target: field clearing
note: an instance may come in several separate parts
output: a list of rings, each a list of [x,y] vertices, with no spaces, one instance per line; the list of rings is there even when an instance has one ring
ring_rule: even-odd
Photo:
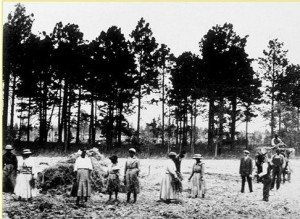
[[[216,218],[300,218],[300,159],[293,159],[293,171],[291,183],[284,183],[279,190],[271,191],[270,201],[266,203],[262,199],[262,184],[253,183],[254,192],[250,194],[246,183],[246,189],[244,194],[240,194],[241,180],[238,173],[239,165],[239,160],[204,160],[206,167],[207,192],[205,199],[199,198],[195,199],[189,198],[187,178],[188,179],[194,160],[190,159],[183,160],[182,165],[182,170],[184,177],[183,185],[184,191],[181,196],[181,203],[177,204],[173,203],[169,204],[158,202],[161,177],[166,159],[163,158],[159,159],[141,159],[141,171],[140,175],[141,191],[136,204],[127,204],[125,194],[119,194],[120,203],[110,204],[106,203],[108,195],[97,193],[93,195],[85,208],[76,209],[74,204],[75,200],[66,194],[52,195],[39,195],[30,203],[15,201],[13,196],[5,194],[4,199],[4,218],[108,218],[121,218],[119,217],[131,218]],[[37,157],[36,162],[47,162],[52,165],[65,157],[60,157],[51,158],[47,157]],[[40,203],[52,203],[52,207],[43,210],[39,209]],[[125,158],[121,158],[118,163],[124,167]],[[123,170],[121,170],[121,173],[123,177]]]

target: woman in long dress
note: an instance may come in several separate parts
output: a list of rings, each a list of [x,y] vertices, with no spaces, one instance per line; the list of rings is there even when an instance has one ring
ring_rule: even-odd
[[[131,193],[133,193],[134,199],[133,198],[133,203],[135,203],[137,199],[137,195],[140,191],[138,178],[140,170],[140,165],[139,161],[136,156],[136,151],[134,148],[130,148],[129,151],[129,155],[130,157],[126,160],[125,167],[124,181],[126,186],[127,196],[127,201],[129,204],[130,200]]]
[[[194,160],[195,158],[196,162],[193,166],[191,175],[188,180],[191,181],[192,184],[191,189],[191,195],[193,198],[200,197],[202,194],[202,199],[203,197],[204,199],[206,190],[204,174],[205,169],[204,168],[204,163],[200,161],[203,157],[199,154],[195,154],[193,158]]]
[[[119,200],[118,199],[118,193],[120,189],[120,168],[118,165],[118,157],[115,155],[114,155],[109,158],[110,159],[112,163],[108,170],[108,176],[107,191],[109,195],[109,202],[111,199],[112,194],[115,193],[115,201]]]
[[[91,173],[93,169],[93,166],[90,158],[86,156],[86,151],[82,150],[81,156],[76,159],[74,167],[74,171],[77,177],[77,187],[78,185],[77,192],[77,196],[76,205],[79,205],[80,200],[84,198],[85,203],[91,195]]]
[[[18,172],[16,180],[16,185],[14,191],[15,195],[21,200],[21,199],[30,200],[32,199],[32,197],[36,196],[36,189],[34,189],[35,185],[34,184],[34,172],[35,174],[34,168],[34,164],[33,159],[29,156],[33,153],[28,149],[24,149],[22,153],[22,157],[20,161],[21,162],[18,162],[19,166],[18,167]]]
[[[179,199],[179,190],[175,187],[178,187],[175,185],[179,182],[180,182],[176,173],[176,164],[175,166],[176,153],[174,152],[170,152],[169,154],[169,158],[165,167],[161,184],[160,195],[160,200],[161,200],[168,203],[172,201],[172,200],[176,200],[175,201]]]

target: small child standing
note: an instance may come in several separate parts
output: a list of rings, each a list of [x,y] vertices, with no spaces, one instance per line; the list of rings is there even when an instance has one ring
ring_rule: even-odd
[[[114,155],[109,158],[111,160],[112,164],[108,170],[108,176],[107,191],[109,195],[109,202],[111,199],[112,194],[115,193],[115,201],[118,201],[118,194],[120,187],[120,169],[118,165],[118,157],[115,155]]]

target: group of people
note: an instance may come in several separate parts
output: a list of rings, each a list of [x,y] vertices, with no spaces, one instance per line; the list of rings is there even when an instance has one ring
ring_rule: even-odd
[[[29,156],[33,153],[28,149],[23,150],[21,159],[18,160],[16,156],[12,152],[13,148],[10,144],[5,147],[6,152],[3,156],[3,192],[15,193],[15,195],[21,199],[29,200],[37,193],[34,188],[35,181],[34,160]],[[259,153],[255,160],[257,168],[256,177],[257,175],[257,182],[263,182],[263,201],[269,201],[269,191],[273,189],[276,183],[276,189],[280,189],[281,177],[284,183],[287,175],[287,180],[290,181],[290,172],[291,172],[289,155],[285,153],[279,148],[282,143],[277,134],[272,140],[273,148],[276,153],[269,159],[266,150]],[[179,196],[182,191],[182,185],[183,177],[181,173],[181,161],[185,156],[185,152],[183,151],[178,154],[171,152],[168,155],[169,158],[166,163],[163,171],[160,189],[160,201],[168,203],[179,200]],[[77,197],[76,204],[79,205],[81,201],[86,202],[91,195],[91,176],[93,169],[93,165],[91,160],[87,155],[85,149],[82,149],[80,155],[76,160],[74,166],[74,183],[72,189],[71,195]],[[140,191],[139,177],[140,169],[140,164],[139,160],[136,156],[136,150],[130,147],[128,157],[125,163],[124,170],[124,177],[123,181],[127,195],[127,202],[129,203],[131,199],[131,194],[133,194],[133,203],[137,202],[137,196]],[[190,184],[190,194],[192,198],[200,197],[204,198],[206,190],[205,175],[205,166],[202,155],[196,153],[192,158],[195,160],[188,180]],[[117,202],[121,186],[120,172],[121,168],[118,163],[118,157],[114,155],[109,158],[111,163],[105,175],[107,179],[107,192],[109,195],[110,202],[113,194]],[[254,164],[253,159],[249,156],[250,152],[245,149],[244,156],[240,162],[240,167],[239,172],[242,179],[241,193],[245,193],[245,183],[248,181],[249,191],[253,193],[252,181],[254,170]]]
[[[7,144],[5,148],[6,152],[3,156],[3,191],[9,193],[13,193],[20,199],[30,200],[34,196],[37,194],[37,190],[36,190],[34,185],[36,176],[34,176],[34,160],[29,156],[33,153],[28,149],[24,149],[22,152],[22,156],[18,162],[18,160],[15,154],[12,153],[13,147]]]
[[[267,150],[263,149],[259,152],[255,159],[255,163],[257,168],[256,174],[258,183],[261,182],[263,183],[263,201],[269,201],[269,196],[270,190],[274,189],[275,185],[277,190],[280,188],[281,182],[285,183],[286,179],[290,183],[292,169],[291,168],[290,154],[280,147],[284,145],[284,144],[277,134],[276,134],[271,143],[273,147],[272,149],[275,153],[270,157],[268,157]],[[241,192],[244,193],[245,189],[245,183],[247,179],[250,192],[253,192],[252,181],[254,170],[254,166],[252,158],[248,155],[251,153],[247,150],[244,150],[244,156],[240,162],[240,168],[239,172],[242,179],[242,183]]]
[[[166,163],[162,177],[160,193],[160,200],[168,203],[179,199],[179,195],[182,191],[182,182],[183,178],[181,172],[181,162],[185,155],[183,150],[178,156],[174,151],[169,153],[169,158]],[[76,179],[74,184],[76,188],[75,196],[77,196],[76,203],[79,206],[81,201],[87,201],[91,193],[91,188],[90,175],[93,168],[90,158],[86,156],[85,150],[82,150],[81,156],[76,159],[74,167],[74,171],[76,175]],[[133,203],[137,202],[137,196],[140,191],[139,177],[140,169],[140,163],[136,155],[136,150],[133,148],[129,148],[129,156],[125,163],[124,172],[124,183],[127,196],[127,202],[129,203],[131,199],[131,194],[133,194]],[[191,189],[191,197],[205,197],[204,163],[201,161],[203,157],[199,154],[195,154],[193,159],[197,160],[193,166],[191,176],[190,174],[189,180],[192,184]],[[115,201],[118,201],[118,193],[120,192],[121,182],[120,172],[121,168],[118,164],[118,157],[114,155],[108,158],[111,160],[111,164],[108,169],[106,174],[107,180],[107,192],[109,195],[109,201],[111,201],[113,193],[115,196]]]

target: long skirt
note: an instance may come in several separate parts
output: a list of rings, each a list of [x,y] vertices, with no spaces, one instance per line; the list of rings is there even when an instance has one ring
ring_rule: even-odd
[[[138,170],[136,169],[127,169],[126,174],[126,191],[132,193],[137,193],[137,195],[140,191],[138,176]]]
[[[77,183],[78,187],[77,194],[78,197],[90,197],[91,195],[91,184],[89,176],[89,169],[78,169],[77,172]]]
[[[178,200],[179,198],[179,194],[172,185],[172,176],[169,174],[164,174],[163,178],[162,179],[160,193],[160,199],[165,201],[168,200]]]
[[[30,182],[33,178],[31,173],[19,173],[17,176],[16,180],[16,184],[14,192],[16,195],[24,199],[28,199],[33,197],[37,195],[37,190],[33,188],[30,184]]]
[[[9,164],[10,165],[5,165],[3,172],[3,192],[12,193],[14,192],[14,188],[16,183],[16,171],[13,165]]]
[[[119,192],[120,187],[120,183],[119,176],[116,174],[114,174],[110,173],[108,177],[107,190],[108,193]]]
[[[202,181],[201,178],[201,173],[194,173],[191,181],[191,196],[193,197],[202,196],[200,195],[205,194],[206,188],[204,178]]]

